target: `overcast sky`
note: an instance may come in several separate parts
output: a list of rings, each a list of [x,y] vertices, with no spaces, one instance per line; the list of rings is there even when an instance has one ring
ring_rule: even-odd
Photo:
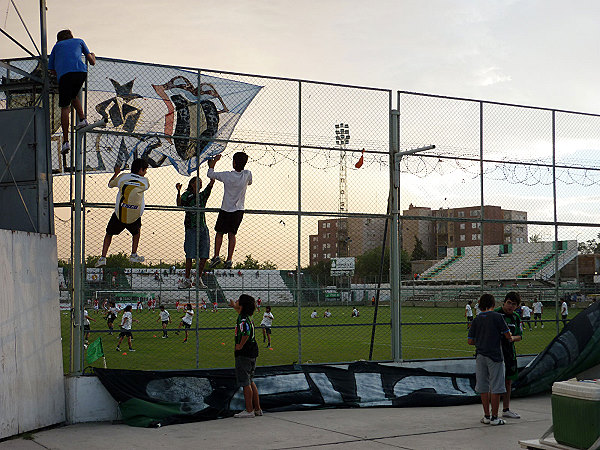
[[[101,56],[178,65],[371,86],[551,107],[599,113],[598,74],[598,19],[600,6],[597,1],[517,0],[396,0],[392,1],[290,0],[205,0],[201,2],[189,0],[105,0],[97,3],[68,0],[49,0],[47,13],[49,48],[54,44],[57,30],[68,28],[85,40],[92,51]],[[27,39],[12,6],[7,10],[10,0],[0,0],[0,25],[23,42]],[[17,0],[16,3],[34,35],[38,35],[37,0]],[[0,40],[0,57],[19,56],[21,51],[2,36]]]

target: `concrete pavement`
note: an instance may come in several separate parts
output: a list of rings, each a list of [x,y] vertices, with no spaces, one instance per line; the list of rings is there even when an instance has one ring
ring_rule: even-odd
[[[313,448],[346,450],[395,448],[408,449],[499,449],[520,448],[518,441],[539,438],[551,424],[550,394],[512,400],[511,408],[520,413],[521,419],[507,420],[507,425],[495,427],[481,424],[482,409],[480,404],[451,407],[385,408],[359,409],[337,409],[267,413],[262,417],[247,419],[230,418],[204,422],[168,426],[156,429],[136,428],[121,424],[99,423],[77,424],[36,432],[28,440],[20,438],[0,443],[0,450],[38,450],[42,449],[73,450],[90,450],[111,448],[152,449],[226,449],[230,448],[285,449]]]

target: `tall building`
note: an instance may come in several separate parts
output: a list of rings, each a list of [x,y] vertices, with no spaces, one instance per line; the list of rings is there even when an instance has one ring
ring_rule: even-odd
[[[528,241],[527,224],[480,223],[481,207],[477,206],[434,210],[427,207],[418,207],[410,204],[409,209],[403,211],[402,226],[402,248],[410,254],[414,250],[417,239],[421,241],[429,259],[438,259],[446,256],[448,248],[475,246],[481,245],[483,238],[483,245],[508,244]],[[527,221],[527,213],[523,211],[504,210],[498,206],[484,205],[483,210],[483,216],[485,220],[512,220]],[[431,219],[405,219],[404,216],[410,216],[431,217]],[[453,219],[464,217],[464,221],[448,220],[431,220],[437,218],[448,218]]]
[[[336,257],[359,256],[382,245],[385,219],[381,218],[353,218],[319,220],[317,234],[309,236],[310,265]],[[389,246],[389,230],[386,245]]]

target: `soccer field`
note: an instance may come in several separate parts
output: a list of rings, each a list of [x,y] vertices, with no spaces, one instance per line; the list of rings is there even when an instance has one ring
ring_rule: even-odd
[[[198,368],[233,367],[233,335],[237,315],[232,308],[222,308],[217,312],[201,311],[195,315],[187,343],[183,343],[184,331],[175,334],[183,312],[169,309],[172,318],[167,339],[163,339],[161,325],[158,320],[158,311],[133,311],[133,318],[141,321],[133,326],[133,346],[136,352],[129,352],[126,340],[121,344],[121,351],[116,351],[120,317],[115,322],[115,334],[109,335],[104,315],[88,310],[90,316],[97,321],[91,323],[90,343],[101,336],[108,368],[155,370],[196,369],[196,347],[198,346]],[[374,307],[360,307],[360,317],[351,317],[351,307],[334,306],[329,308],[332,313],[330,318],[322,317],[326,307],[317,307],[318,318],[310,319],[313,307],[302,308],[300,339],[298,331],[298,308],[273,306],[272,349],[266,348],[260,325],[265,306],[253,315],[260,352],[257,365],[278,365],[298,362],[298,346],[301,345],[302,362],[322,363],[345,362],[369,358]],[[463,308],[423,307],[402,307],[402,359],[472,357],[475,349],[467,344],[467,333]],[[516,344],[518,354],[534,354],[542,351],[557,333],[554,322],[546,322],[545,327],[525,328],[523,341]],[[382,305],[378,312],[373,354],[373,360],[391,360],[390,308]],[[62,311],[61,316],[64,367],[66,373],[69,367],[70,337],[69,313]],[[92,365],[102,367],[102,359]]]

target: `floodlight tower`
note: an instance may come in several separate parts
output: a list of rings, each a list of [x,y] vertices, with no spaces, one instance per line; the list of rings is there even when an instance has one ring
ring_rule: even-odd
[[[349,125],[345,123],[335,124],[336,144],[340,149],[339,180],[339,207],[338,211],[341,219],[338,222],[338,249],[337,256],[343,255],[348,256],[347,223],[342,231],[342,222],[343,224],[342,215],[348,211],[347,175],[346,158],[346,147],[350,140]]]

